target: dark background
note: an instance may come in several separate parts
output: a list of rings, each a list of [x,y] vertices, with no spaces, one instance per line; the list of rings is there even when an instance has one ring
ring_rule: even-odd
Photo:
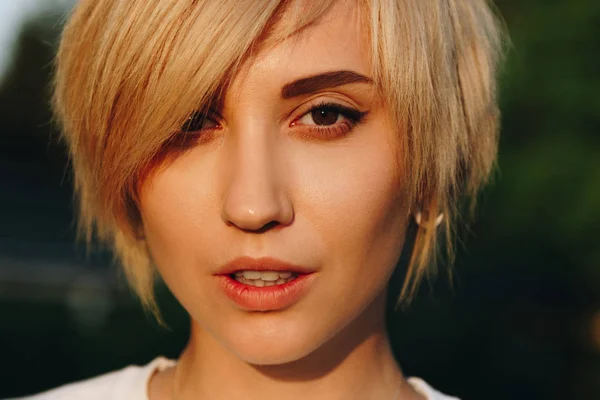
[[[407,374],[422,377],[441,390],[465,399],[600,399],[600,3],[596,0],[503,0],[497,2],[511,34],[512,47],[501,79],[503,122],[498,171],[492,185],[483,193],[479,217],[459,250],[453,290],[444,275],[422,289],[409,309],[389,316],[394,347]],[[164,289],[159,296],[168,329],[161,328],[143,313],[108,254],[97,252],[87,256],[82,246],[75,244],[70,176],[65,152],[49,122],[48,83],[62,16],[59,11],[42,14],[23,23],[11,66],[0,80],[0,356],[0,398],[28,394],[134,363],[146,363],[159,353],[175,358],[186,341],[187,317]]]

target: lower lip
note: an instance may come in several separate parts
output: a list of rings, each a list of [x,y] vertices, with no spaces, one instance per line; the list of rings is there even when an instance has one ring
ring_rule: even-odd
[[[291,306],[299,301],[307,292],[311,283],[314,279],[314,273],[308,274],[300,274],[293,280],[283,284],[264,287],[257,287],[244,284],[227,275],[221,275],[217,276],[220,286],[228,297],[235,303],[242,308],[249,311],[269,311],[282,310]]]

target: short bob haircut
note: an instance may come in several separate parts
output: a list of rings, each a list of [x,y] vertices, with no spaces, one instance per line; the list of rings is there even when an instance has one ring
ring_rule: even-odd
[[[146,307],[156,311],[153,288],[155,272],[144,240],[140,238],[141,219],[138,208],[138,190],[145,177],[166,160],[159,156],[192,113],[218,98],[244,61],[261,48],[279,43],[320,19],[336,0],[307,1],[295,0],[79,0],[65,27],[56,62],[54,110],[70,152],[79,209],[80,233],[89,243],[96,239],[113,249],[130,283]],[[410,298],[422,279],[433,271],[440,248],[446,247],[452,259],[452,238],[462,211],[470,209],[482,185],[488,181],[497,153],[499,114],[496,101],[496,75],[502,51],[502,29],[487,0],[357,0],[361,7],[361,17],[370,38],[373,78],[398,130],[399,164],[405,172],[406,196],[412,211],[423,210],[424,221],[418,229],[400,299]],[[437,214],[444,213],[443,226],[434,228]]]

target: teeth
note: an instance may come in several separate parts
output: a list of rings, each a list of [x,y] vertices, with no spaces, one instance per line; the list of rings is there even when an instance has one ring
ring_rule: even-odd
[[[241,283],[251,286],[262,287],[266,287],[284,284],[295,279],[296,277],[293,273],[289,272],[263,271],[240,271],[235,273],[235,279]]]
[[[249,279],[255,280],[256,279],[261,279],[261,276],[263,274],[259,271],[243,271],[242,273],[244,277],[244,278]]]
[[[271,281],[273,282],[278,280],[279,278],[279,272],[271,271],[266,271],[264,272],[260,272],[260,279],[264,280],[265,281]]]
[[[287,279],[295,275],[291,272],[263,271],[249,270],[244,271],[239,271],[235,273],[235,276],[239,278],[242,277],[246,279],[253,280],[260,279],[264,281],[271,281],[275,282],[279,279]]]

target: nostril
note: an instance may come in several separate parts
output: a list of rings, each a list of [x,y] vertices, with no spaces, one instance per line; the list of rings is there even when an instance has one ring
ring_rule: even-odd
[[[260,228],[256,230],[252,230],[252,232],[259,233],[263,233],[268,231],[272,229],[277,227],[280,223],[277,221],[271,221],[264,225]]]

